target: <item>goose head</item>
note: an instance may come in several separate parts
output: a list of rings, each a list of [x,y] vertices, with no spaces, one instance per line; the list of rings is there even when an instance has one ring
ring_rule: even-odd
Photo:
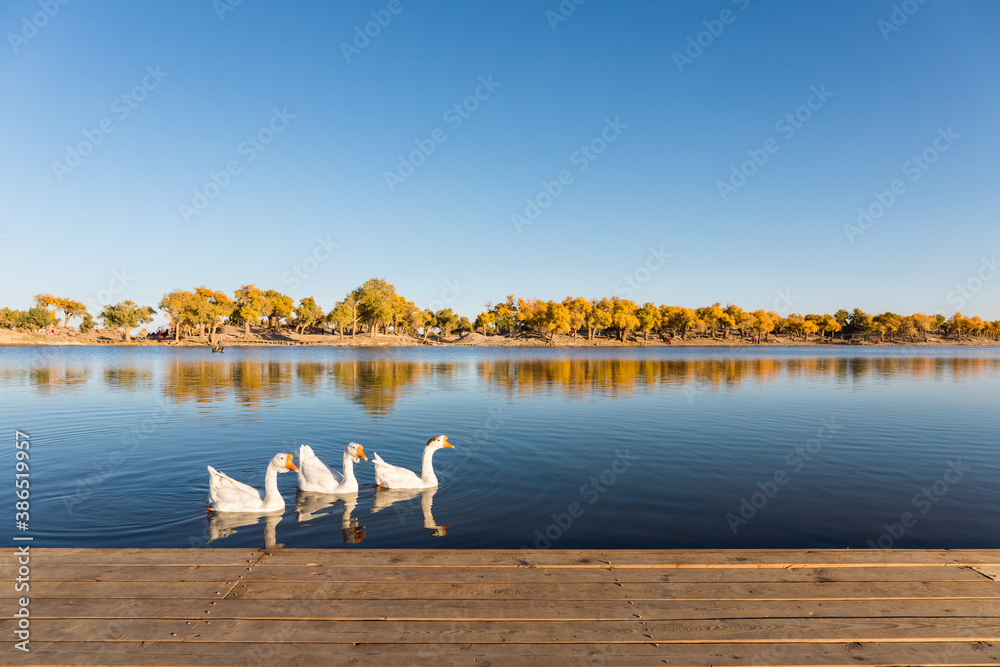
[[[298,471],[298,469],[293,462],[293,455],[291,454],[280,453],[274,456],[270,462],[268,467],[275,467],[280,474],[290,471],[288,470]]]
[[[448,440],[446,435],[439,435],[427,441],[425,448],[435,450],[443,448],[455,448]]]
[[[358,463],[363,459],[367,461],[368,460],[363,450],[363,446],[356,443],[351,443],[346,446],[344,451],[351,459],[353,463]]]

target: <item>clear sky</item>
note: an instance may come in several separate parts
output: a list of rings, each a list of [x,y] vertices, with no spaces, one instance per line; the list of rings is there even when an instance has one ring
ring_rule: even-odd
[[[9,0],[0,5],[0,184],[0,305],[26,309],[38,291],[95,303],[127,299],[154,306],[166,291],[203,285],[229,292],[247,283],[317,300],[326,309],[370,276],[382,276],[420,306],[451,307],[471,317],[507,294],[545,299],[614,296],[693,307],[716,303],[806,313],[860,307],[871,312],[956,312],[1000,319],[1000,85],[1000,3],[932,0],[783,3],[751,0],[699,2],[510,0],[489,2],[411,0],[127,2],[123,0]]]

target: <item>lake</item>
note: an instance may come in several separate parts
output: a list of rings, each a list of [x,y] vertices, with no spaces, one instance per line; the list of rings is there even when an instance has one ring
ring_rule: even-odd
[[[223,356],[202,348],[120,347],[0,347],[0,413],[8,444],[0,455],[13,496],[16,429],[30,436],[30,526],[16,535],[33,536],[35,547],[185,547],[710,548],[1000,548],[1000,352],[997,348],[811,347],[552,349],[526,348],[227,348]],[[302,442],[339,470],[343,447],[352,440],[393,463],[419,471],[424,442],[444,433],[454,445],[433,457],[440,485],[434,492],[390,492],[375,488],[371,462],[354,467],[361,487],[356,497],[297,494],[295,472],[277,478],[286,506],[283,515],[229,516],[208,511],[208,464],[261,490],[266,463],[278,452],[296,453]]]

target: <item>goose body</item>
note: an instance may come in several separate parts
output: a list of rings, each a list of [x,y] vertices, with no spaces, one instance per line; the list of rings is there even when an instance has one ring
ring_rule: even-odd
[[[212,510],[219,512],[269,512],[284,509],[284,501],[277,487],[277,474],[297,469],[293,462],[292,454],[278,454],[269,462],[265,475],[265,494],[263,499],[257,489],[234,479],[210,466],[206,466],[210,475],[209,490],[209,497]]]
[[[343,473],[331,469],[317,457],[310,446],[304,444],[299,447],[299,463],[298,474],[299,488],[306,492],[336,494],[354,493],[358,491],[358,484],[353,471],[353,464],[367,459],[362,446],[355,443],[350,443],[343,449]]]
[[[373,461],[375,469],[375,480],[377,485],[389,489],[418,489],[433,488],[438,486],[438,481],[434,473],[432,463],[432,456],[438,449],[454,447],[449,443],[446,436],[442,435],[431,439],[425,445],[422,462],[422,474],[419,476],[415,473],[407,469],[386,463],[377,453],[373,453]]]

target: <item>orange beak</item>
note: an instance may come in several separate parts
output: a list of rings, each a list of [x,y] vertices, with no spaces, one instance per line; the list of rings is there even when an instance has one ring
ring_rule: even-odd
[[[288,453],[285,466],[286,468],[297,472],[298,469],[293,462],[293,455]]]
[[[362,459],[367,461],[368,460],[363,450],[363,447],[359,445],[357,449],[357,456]]]
[[[454,448],[454,446],[449,442],[448,442],[447,438],[444,439],[444,443],[442,446],[446,448]]]

